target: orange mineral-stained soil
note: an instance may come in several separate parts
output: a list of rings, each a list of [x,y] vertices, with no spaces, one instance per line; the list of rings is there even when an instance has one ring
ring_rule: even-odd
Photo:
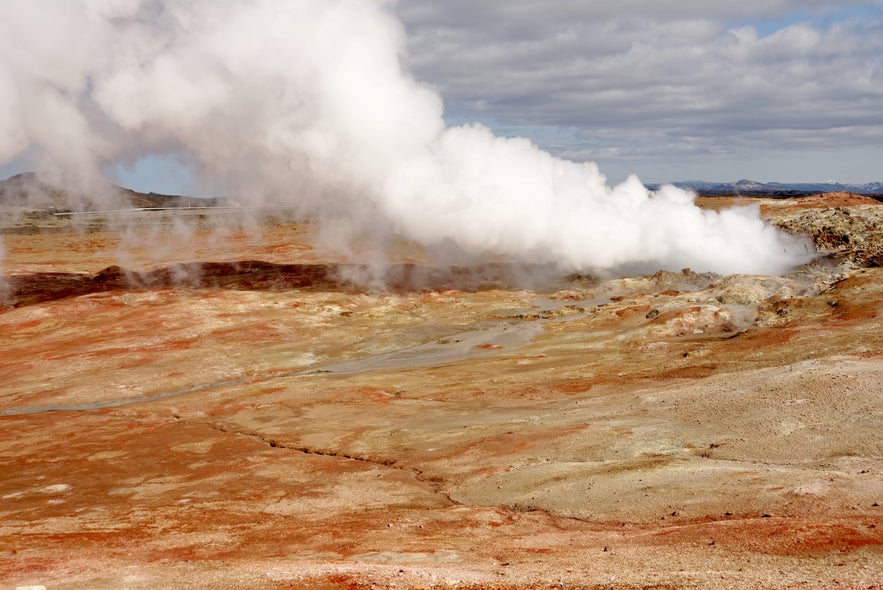
[[[157,588],[842,588],[883,588],[883,270],[841,251],[780,277],[722,277],[685,271],[626,278],[524,276],[499,261],[455,269],[435,269],[413,245],[395,245],[383,272],[310,247],[308,226],[263,219],[261,231],[195,225],[186,231],[141,212],[136,227],[6,234],[0,338],[0,588],[27,586],[76,589]],[[855,217],[876,205],[841,202],[834,205]],[[830,211],[813,203],[798,213]]]

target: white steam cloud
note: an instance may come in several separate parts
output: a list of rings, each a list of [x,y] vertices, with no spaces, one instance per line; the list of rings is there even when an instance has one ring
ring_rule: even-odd
[[[326,234],[399,235],[435,248],[453,248],[470,254],[504,256],[514,261],[548,265],[566,271],[682,269],[779,274],[809,258],[803,244],[760,222],[757,211],[708,212],[694,207],[692,195],[670,186],[651,194],[635,177],[611,189],[595,165],[558,160],[523,139],[501,139],[482,126],[445,127],[441,97],[404,71],[405,31],[385,0],[30,0],[0,4],[0,163],[35,148],[69,182],[85,188],[99,181],[117,163],[132,163],[148,155],[174,155],[190,166],[207,189],[221,190],[247,204],[286,204],[326,224]]]

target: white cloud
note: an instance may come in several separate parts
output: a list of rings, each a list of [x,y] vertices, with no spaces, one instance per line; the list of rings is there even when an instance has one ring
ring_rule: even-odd
[[[53,12],[58,0],[0,4],[0,41],[26,29],[36,36],[0,48],[0,67],[9,72],[0,95],[21,118],[0,111],[0,128],[18,125],[18,138],[0,137],[0,155],[36,145],[50,167],[80,180],[83,190],[106,169],[152,157],[171,157],[249,204],[284,204],[320,222],[323,234],[344,250],[358,243],[360,256],[371,258],[365,238],[373,238],[378,250],[394,236],[413,240],[468,261],[488,256],[569,272],[629,272],[689,268],[722,272],[781,272],[810,258],[802,242],[763,225],[755,211],[718,213],[695,208],[690,194],[670,186],[652,195],[634,178],[612,188],[596,166],[557,159],[523,139],[501,139],[481,125],[445,126],[440,98],[402,71],[405,29],[383,9],[385,2],[361,0],[224,0],[67,0],[71,15]],[[483,5],[502,10],[500,40],[487,44],[476,38],[458,63],[440,61],[451,75],[442,79],[451,96],[519,125],[572,120],[578,137],[595,121],[601,139],[617,137],[626,121],[632,132],[657,134],[650,146],[676,146],[666,128],[647,124],[662,116],[689,130],[684,113],[719,110],[720,97],[697,94],[708,58],[727,65],[729,47],[706,43],[717,33],[701,19],[668,20],[660,26],[647,18],[593,21],[572,29],[546,20],[547,30],[561,30],[552,43],[528,33],[537,9],[524,3]],[[766,39],[735,35],[728,42],[733,52],[751,54]],[[55,36],[35,35],[44,24]],[[599,148],[627,149],[598,140]],[[784,49],[803,40],[782,39]],[[462,73],[474,78],[464,86]]]
[[[811,1],[719,3],[628,1],[591,3],[504,1],[430,3],[425,0],[400,0],[397,9],[409,29],[410,64],[418,77],[436,86],[445,98],[447,114],[457,120],[480,120],[507,134],[516,129],[563,128],[575,139],[570,143],[538,141],[549,148],[593,157],[612,152],[639,165],[646,158],[688,156],[703,153],[740,155],[759,148],[814,149],[820,146],[880,146],[883,135],[883,3]],[[753,25],[769,18],[791,24],[767,35]],[[841,11],[862,17],[844,18]]]

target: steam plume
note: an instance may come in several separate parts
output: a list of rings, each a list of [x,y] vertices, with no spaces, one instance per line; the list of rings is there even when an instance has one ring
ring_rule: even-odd
[[[594,164],[558,160],[524,139],[501,139],[479,124],[446,128],[441,98],[402,68],[405,32],[385,0],[30,0],[0,4],[0,161],[9,160],[36,146],[50,168],[62,171],[66,182],[84,188],[100,181],[113,166],[151,155],[175,155],[192,168],[207,189],[218,189],[248,204],[286,204],[326,224],[326,234],[343,241],[350,234],[399,235],[436,248],[452,247],[463,252],[505,256],[515,261],[551,265],[566,271],[692,269],[722,272],[780,273],[807,259],[805,246],[761,223],[756,211],[707,212],[694,207],[690,194],[670,186],[651,194],[635,177],[612,189]]]

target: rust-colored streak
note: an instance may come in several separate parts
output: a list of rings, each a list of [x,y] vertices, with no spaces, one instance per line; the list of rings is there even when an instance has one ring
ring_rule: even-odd
[[[880,384],[883,380],[883,269],[826,259],[786,277],[712,277],[688,271],[612,279],[572,276],[520,282],[532,269],[496,262],[441,269],[414,245],[395,246],[386,268],[350,264],[305,242],[306,226],[268,222],[259,236],[235,229],[218,241],[202,226],[180,250],[157,252],[113,230],[5,236],[9,297],[0,315],[0,587],[43,585],[49,588],[454,588],[879,588],[883,573]]]

